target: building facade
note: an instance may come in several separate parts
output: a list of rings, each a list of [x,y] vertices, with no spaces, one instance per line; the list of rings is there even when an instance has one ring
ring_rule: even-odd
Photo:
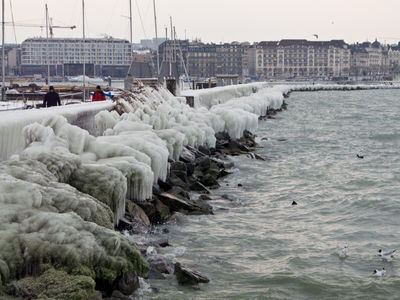
[[[189,47],[189,40],[167,40],[161,44],[160,43],[159,50],[159,54],[161,73],[165,67],[166,68],[169,63],[176,65],[178,73],[182,75],[186,74],[187,70],[187,59]]]
[[[273,41],[263,42],[253,45],[249,51],[249,76],[256,76],[261,79],[293,79],[297,78],[302,79],[325,78],[346,77],[349,75],[350,67],[350,57],[351,53],[349,47],[343,40],[321,41],[293,40],[282,40],[280,41]]]
[[[217,54],[217,49],[215,44],[206,44],[199,42],[192,42],[189,47],[188,52],[187,62],[188,68],[188,72],[190,77],[199,78],[206,78],[215,76],[216,72]]]
[[[51,75],[66,76],[74,76],[82,74],[83,64],[84,58],[86,66],[86,75],[91,76],[105,76],[124,77],[129,66],[132,60],[132,45],[126,40],[110,38],[100,39],[87,39],[84,44],[81,39],[65,38],[54,38],[47,40],[44,38],[32,38],[24,41],[21,46],[22,51],[21,56],[21,72],[26,75],[47,73],[47,64],[50,63]]]
[[[395,63],[398,51],[397,46],[387,46],[381,45],[378,41],[374,41],[376,42],[370,43],[371,42],[358,43],[351,46],[351,69],[350,73],[352,76],[365,78],[368,79],[380,79],[392,73]]]

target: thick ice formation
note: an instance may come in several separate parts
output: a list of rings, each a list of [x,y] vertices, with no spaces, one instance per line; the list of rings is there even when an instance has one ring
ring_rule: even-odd
[[[107,268],[112,268],[100,260],[118,260],[119,252],[118,246],[123,238],[112,230],[113,226],[113,217],[110,208],[94,198],[78,191],[70,185],[59,183],[56,177],[47,170],[46,166],[35,160],[11,160],[0,164],[0,223],[0,284],[34,271],[35,266],[48,262],[61,263],[70,267],[86,266],[92,268],[102,265]],[[138,251],[132,244],[130,251]],[[113,247],[110,241],[110,237],[116,243]],[[140,255],[136,252],[136,261]],[[124,262],[130,264],[129,260]]]
[[[22,130],[25,126],[36,122],[40,123],[45,119],[51,116],[56,115],[65,117],[69,123],[76,125],[88,131],[89,133],[94,134],[97,132],[96,124],[94,121],[94,116],[101,111],[106,110],[111,110],[115,105],[110,101],[102,101],[95,103],[88,103],[68,105],[61,106],[43,109],[12,111],[0,111],[0,161],[8,159],[11,155],[16,154],[23,150],[25,146],[24,136],[21,134]]]
[[[234,98],[238,98],[248,96],[268,86],[268,83],[264,82],[258,82],[252,83],[239,85],[219,87],[214,88],[210,89],[192,90],[187,90],[181,91],[181,95],[194,97],[195,103],[195,107],[203,106],[209,108],[213,107],[212,106],[220,104]]]
[[[154,142],[147,142],[145,138],[139,136],[135,133],[130,134],[129,138],[121,136],[105,136],[96,138],[88,134],[88,132],[76,126],[70,125],[64,117],[54,116],[44,120],[42,124],[34,123],[24,128],[25,138],[28,146],[20,155],[20,159],[33,159],[44,163],[49,171],[61,182],[67,182],[81,191],[90,194],[109,206],[114,213],[115,224],[122,217],[125,211],[125,198],[136,201],[142,201],[151,197],[153,181],[159,178],[166,179],[168,167],[168,150],[161,147],[166,145],[156,134],[151,133]],[[155,173],[149,167],[153,166]]]

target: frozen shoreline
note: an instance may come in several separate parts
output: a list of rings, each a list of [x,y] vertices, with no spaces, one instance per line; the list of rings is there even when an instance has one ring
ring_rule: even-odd
[[[246,145],[234,141],[257,128],[259,117],[282,107],[284,98],[290,91],[328,89],[324,86],[281,86],[262,88],[257,93],[231,99],[222,97],[209,110],[203,107],[191,108],[182,101],[161,88],[157,90],[142,87],[134,93],[122,93],[115,103],[101,103],[105,107],[98,113],[99,106],[89,106],[84,110],[73,106],[61,114],[63,108],[35,111],[33,118],[16,118],[17,128],[13,128],[14,135],[24,127],[22,138],[28,146],[11,160],[0,163],[0,204],[6,221],[0,228],[0,255],[2,283],[6,283],[35,273],[20,271],[29,267],[43,275],[43,264],[64,253],[75,254],[65,260],[55,261],[60,265],[70,265],[77,268],[64,270],[68,274],[85,275],[90,282],[102,282],[104,293],[109,294],[114,288],[113,284],[134,271],[143,275],[148,269],[148,264],[139,256],[135,244],[130,245],[127,238],[112,230],[114,225],[131,226],[132,220],[125,221],[127,205],[131,204],[129,212],[135,218],[139,215],[146,228],[152,217],[156,222],[165,221],[176,211],[209,213],[210,209],[202,199],[186,199],[185,188],[206,194],[209,188],[217,186],[216,180],[220,173],[226,173],[226,163],[221,149],[228,146],[227,154],[234,152],[238,154],[249,152]],[[79,127],[69,124],[83,118],[82,128],[89,121],[96,136]],[[222,155],[214,161],[204,158],[210,155],[204,152],[219,148]],[[28,251],[33,265],[24,261],[20,247]],[[104,270],[96,266],[103,263],[110,274],[107,282],[103,282]],[[202,99],[211,103],[212,90]],[[76,251],[83,247],[87,250],[79,256],[75,256]],[[12,124],[12,116],[8,115],[8,125]],[[182,157],[186,160],[183,165],[178,162]],[[94,292],[94,286],[90,286],[89,293]],[[84,266],[86,271],[75,269]],[[243,141],[251,144],[251,138]],[[19,242],[11,243],[10,238]],[[167,195],[175,187],[180,187]],[[342,85],[334,89],[343,89]],[[359,86],[352,89],[363,89]]]

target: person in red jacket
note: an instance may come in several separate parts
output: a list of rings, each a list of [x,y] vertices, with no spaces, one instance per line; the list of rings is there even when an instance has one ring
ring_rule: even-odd
[[[100,86],[97,86],[94,94],[92,98],[92,101],[102,101],[106,100],[106,97],[103,91],[102,91]]]

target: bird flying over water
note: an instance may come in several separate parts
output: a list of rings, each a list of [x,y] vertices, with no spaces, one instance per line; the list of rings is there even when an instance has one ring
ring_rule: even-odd
[[[319,38],[318,34],[313,34],[313,35],[317,40]]]
[[[382,259],[383,260],[389,262],[394,258],[394,253],[396,250],[397,249],[390,251],[382,251],[382,249],[380,249],[378,250],[378,254]]]
[[[381,269],[383,270],[379,270],[375,269],[373,272],[373,275],[378,277],[382,277],[385,276],[386,272],[385,268]]]
[[[357,154],[357,158],[363,159],[364,157],[364,156]]]

